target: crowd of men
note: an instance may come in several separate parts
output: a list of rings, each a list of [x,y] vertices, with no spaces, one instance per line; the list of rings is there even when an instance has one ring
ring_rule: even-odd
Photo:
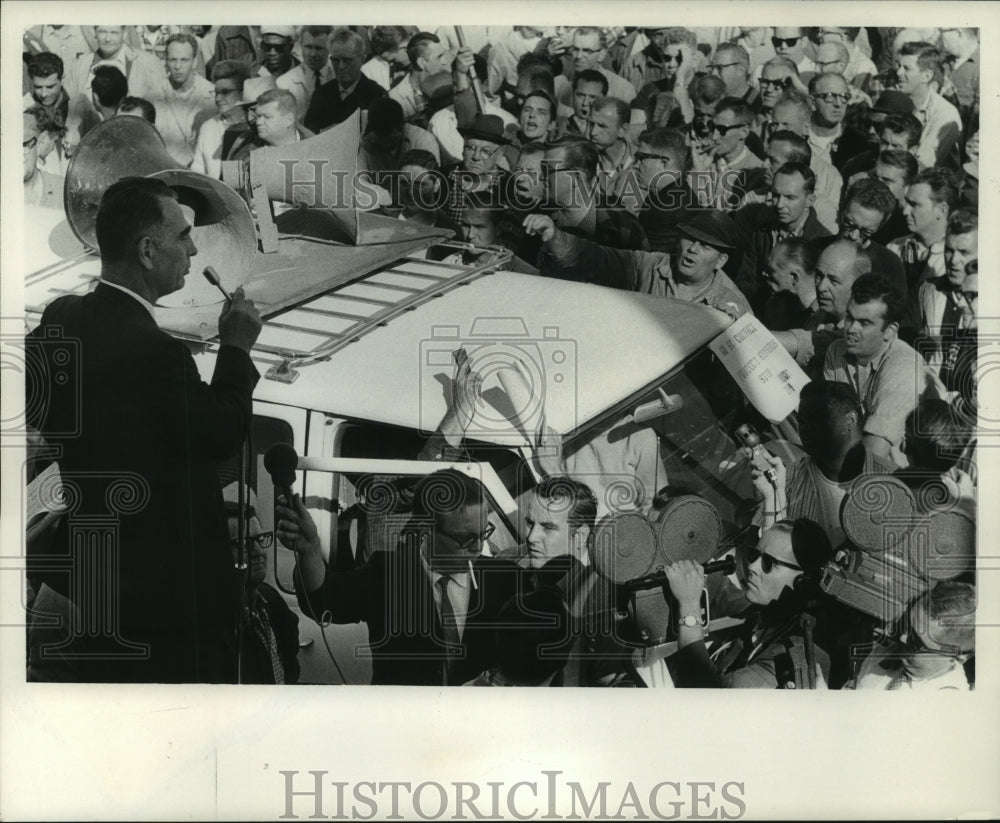
[[[297,553],[300,605],[319,621],[369,622],[377,683],[795,686],[969,688],[975,578],[969,573],[931,585],[909,604],[902,641],[886,636],[859,667],[850,665],[868,629],[820,591],[820,577],[845,537],[838,512],[853,483],[868,475],[889,474],[914,487],[931,477],[949,500],[917,496],[919,506],[960,506],[974,522],[978,258],[979,30],[852,27],[701,28],[493,27],[427,31],[401,26],[83,26],[43,26],[25,36],[24,197],[29,204],[61,208],[61,177],[87,132],[115,116],[140,116],[154,125],[176,165],[223,180],[223,167],[263,146],[284,146],[320,134],[360,112],[359,166],[385,193],[377,208],[391,217],[452,230],[461,241],[509,250],[512,268],[541,277],[568,279],[712,306],[734,317],[754,313],[812,379],[790,424],[806,455],[789,464],[766,452],[755,472],[760,540],[744,550],[745,573],[714,590],[747,628],[724,648],[705,646],[699,613],[705,574],[696,563],[678,563],[666,573],[678,613],[677,652],[663,671],[637,670],[601,622],[615,596],[593,571],[591,540],[598,508],[593,491],[566,470],[537,486],[525,551],[509,559],[482,556],[488,534],[482,492],[460,476],[436,477],[457,485],[466,504],[443,514],[430,507],[433,487],[414,491],[415,526],[397,552],[347,572],[326,567],[310,515],[298,499],[286,501],[278,537]],[[267,627],[260,630],[265,682],[293,682],[298,670]],[[108,268],[138,275],[144,259]],[[566,654],[538,654],[569,636]],[[818,623],[807,631],[801,617],[808,612]],[[407,635],[397,624],[427,629]]]

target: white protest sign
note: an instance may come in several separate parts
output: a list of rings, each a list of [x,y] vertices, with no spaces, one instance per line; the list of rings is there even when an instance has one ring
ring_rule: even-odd
[[[808,377],[786,350],[760,321],[751,314],[745,314],[711,342],[710,347],[742,389],[755,408],[772,423],[779,423],[797,408],[801,388],[810,381]]]

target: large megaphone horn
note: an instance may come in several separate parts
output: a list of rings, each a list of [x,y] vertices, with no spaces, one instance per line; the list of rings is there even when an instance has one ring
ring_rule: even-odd
[[[100,123],[83,137],[69,165],[64,185],[64,206],[69,224],[77,238],[90,249],[97,250],[96,218],[102,196],[111,185],[125,177],[147,176],[162,179],[177,192],[180,203],[191,207],[195,215],[192,235],[199,252],[192,260],[192,269],[214,268],[226,290],[231,292],[246,280],[257,249],[256,231],[249,208],[239,194],[221,182],[190,170],[177,168],[178,164],[168,153],[164,141],[151,123],[139,117],[121,116]],[[175,307],[207,305],[221,300],[220,293],[200,276],[188,276],[183,289],[160,300],[160,305]]]
[[[360,113],[356,111],[346,120],[312,137],[279,147],[260,147],[249,155],[248,179],[243,184],[250,188],[261,186],[270,200],[305,207],[282,213],[274,219],[280,233],[355,245],[374,245],[412,239],[399,221],[373,212],[380,204],[380,190],[369,182],[361,158],[361,130]]]

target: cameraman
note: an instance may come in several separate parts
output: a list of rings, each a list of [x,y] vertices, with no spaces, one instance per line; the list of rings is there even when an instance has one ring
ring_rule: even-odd
[[[819,579],[822,568],[832,557],[832,548],[824,532],[812,520],[801,519],[794,521],[780,521],[763,533],[755,548],[743,549],[746,598],[760,610],[748,617],[738,637],[712,652],[712,658],[723,685],[728,688],[827,688],[830,656],[813,643],[805,628],[806,620],[818,621],[817,634],[825,633],[826,611],[819,589]],[[702,584],[693,576],[688,578],[690,592],[678,581],[671,580],[671,587],[679,602],[692,602],[695,588]]]
[[[976,601],[975,587],[972,583],[957,581],[942,581],[915,601],[908,611],[908,631],[900,641],[888,641],[875,646],[871,654],[862,662],[854,689],[889,690],[969,690],[971,686],[964,667],[974,653],[974,616]]]

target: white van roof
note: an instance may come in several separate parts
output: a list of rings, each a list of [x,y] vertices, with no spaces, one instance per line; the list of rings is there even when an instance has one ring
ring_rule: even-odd
[[[534,384],[534,398],[543,397],[546,420],[559,434],[567,435],[660,378],[715,337],[733,321],[724,313],[706,306],[590,285],[504,271],[485,275],[394,318],[332,354],[329,360],[292,366],[300,373],[291,384],[262,378],[254,394],[258,399],[319,410],[343,416],[432,432],[446,411],[446,391],[454,370],[452,352],[463,346],[484,378],[482,420],[474,422],[474,438],[513,446],[524,441],[507,422],[510,408],[499,379],[513,356],[523,361]],[[393,275],[381,273],[268,319],[260,341],[274,344],[325,331],[329,318],[315,312],[336,298],[340,307],[350,295],[381,294],[372,282]],[[256,354],[262,374],[276,362],[275,358]]]

